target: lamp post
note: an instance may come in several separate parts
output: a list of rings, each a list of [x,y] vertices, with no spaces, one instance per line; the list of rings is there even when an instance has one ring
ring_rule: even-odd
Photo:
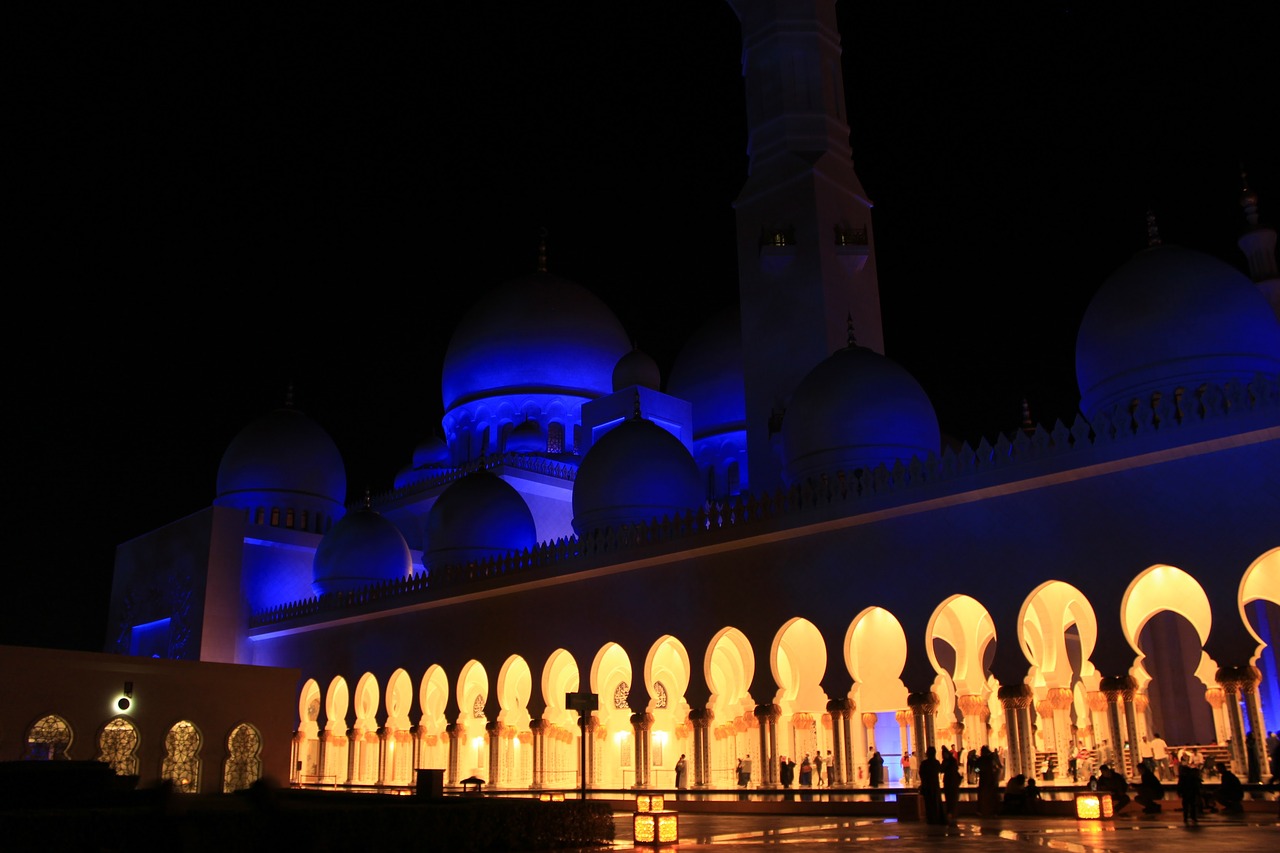
[[[590,692],[579,692],[575,693],[566,693],[566,699],[565,708],[579,712],[578,721],[580,729],[580,760],[581,800],[585,802],[587,787],[586,743],[587,739],[587,717],[590,711],[598,707],[598,695]]]

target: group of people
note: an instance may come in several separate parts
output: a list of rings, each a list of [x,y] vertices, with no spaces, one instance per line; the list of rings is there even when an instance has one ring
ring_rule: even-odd
[[[830,749],[824,757],[820,750],[816,750],[811,758],[809,753],[805,753],[799,766],[798,781],[799,787],[834,787],[834,763]],[[790,788],[797,780],[796,763],[792,757],[781,756],[779,760],[779,781],[783,787]]]
[[[919,790],[923,802],[926,822],[937,824],[953,824],[957,820],[961,784],[964,777],[957,752],[944,746],[940,759],[935,746],[929,746],[919,764]],[[1000,780],[1000,769],[997,754],[984,744],[976,756],[975,769],[978,792],[978,810],[981,815],[993,815],[997,812]]]

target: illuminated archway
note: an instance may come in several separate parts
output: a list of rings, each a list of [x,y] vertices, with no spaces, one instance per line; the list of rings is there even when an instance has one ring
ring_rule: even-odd
[[[350,693],[346,680],[340,676],[335,676],[331,681],[326,692],[324,703],[325,716],[324,737],[325,746],[320,774],[320,781],[344,784],[349,781],[349,757],[351,749],[347,719],[350,703]]]
[[[708,647],[704,661],[704,675],[711,692],[709,702],[715,728],[712,738],[710,778],[712,786],[727,786],[736,784],[736,765],[739,758],[759,750],[753,747],[749,738],[755,734],[756,719],[753,714],[755,703],[748,691],[754,675],[754,652],[744,633],[737,628],[725,627],[716,633]]]
[[[599,726],[595,736],[604,742],[597,745],[594,784],[605,787],[629,787],[635,780],[633,732],[628,698],[633,680],[633,670],[629,655],[619,644],[610,641],[598,651],[593,661],[590,674],[591,692],[597,693]]]
[[[388,680],[385,699],[386,714],[384,730],[385,755],[383,761],[383,784],[408,785],[414,781],[412,737],[410,731],[412,725],[409,715],[413,707],[413,688],[412,681],[405,669],[396,669]]]
[[[457,748],[458,752],[457,770],[460,778],[473,777],[488,779],[487,721],[486,708],[489,691],[489,679],[486,669],[479,661],[471,660],[462,668],[456,690],[456,698],[459,707]]]
[[[826,748],[820,740],[821,720],[825,713],[828,697],[820,683],[827,666],[827,651],[822,635],[813,623],[803,617],[793,617],[783,624],[775,636],[771,646],[770,667],[777,688],[772,701],[780,710],[777,735],[777,755],[761,756],[762,761],[776,761],[784,754],[800,765],[804,756],[812,756],[818,748]]]
[[[354,696],[354,709],[355,717],[351,747],[354,752],[354,758],[351,762],[351,784],[377,785],[379,779],[380,746],[378,739],[378,723],[376,717],[380,706],[379,685],[376,677],[367,672],[358,680]]]
[[[528,787],[532,782],[532,759],[529,748],[532,742],[528,704],[533,689],[531,669],[523,657],[512,655],[503,664],[498,674],[497,685],[499,707],[498,718],[498,765],[494,775],[496,784],[506,787]]]
[[[910,717],[908,709],[908,691],[901,677],[907,661],[907,638],[899,620],[887,609],[872,605],[855,616],[846,632],[843,645],[846,666],[853,680],[849,698],[853,700],[856,708],[851,732],[854,770],[853,783],[860,785],[868,784],[867,756],[872,745],[883,739],[886,747],[896,743],[898,750],[908,749],[911,736],[906,724]]]
[[[294,759],[291,769],[291,776],[294,782],[304,783],[317,781],[320,774],[319,762],[321,753],[319,720],[321,708],[321,690],[315,679],[308,679],[300,691],[298,709],[299,723],[294,742]]]
[[[670,635],[665,635],[655,642],[646,656],[644,675],[650,700],[647,712],[653,716],[650,752],[651,769],[650,782],[661,787],[675,787],[675,764],[681,754],[690,752],[692,740],[686,694],[691,675],[689,657],[684,645]]]
[[[566,708],[566,694],[579,692],[581,681],[578,664],[572,654],[564,649],[556,649],[549,657],[542,671],[542,697],[545,704],[542,741],[543,759],[542,786],[571,788],[579,786],[577,775],[581,751],[578,712]],[[597,780],[593,777],[591,784],[596,786]]]
[[[433,664],[427,668],[421,680],[419,690],[419,754],[416,764],[417,768],[446,769],[448,761],[448,743],[446,710],[448,703],[449,685],[447,677],[442,667]]]
[[[989,745],[987,730],[987,700],[990,690],[989,671],[997,637],[993,620],[985,607],[971,596],[956,594],[942,601],[935,609],[926,626],[926,651],[932,667],[940,675],[939,706],[939,735],[944,726],[951,727],[950,738],[943,735],[965,753]]]

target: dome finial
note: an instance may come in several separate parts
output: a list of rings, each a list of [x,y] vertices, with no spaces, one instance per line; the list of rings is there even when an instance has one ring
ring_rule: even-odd
[[[543,273],[547,272],[547,244],[548,230],[544,225],[539,232],[539,240],[537,264],[536,271]]]
[[[371,509],[371,494],[370,490],[366,487],[364,494],[364,509],[368,510]]]
[[[293,408],[294,404],[294,386],[291,380],[287,385],[284,404],[285,408]]]
[[[634,393],[634,401],[633,420],[640,420],[642,416],[641,413],[640,397],[638,387]]]
[[[1024,433],[1028,435],[1034,434],[1035,426],[1031,416],[1029,403],[1026,397],[1024,396],[1021,403],[1022,411],[1022,417],[1021,428]]]
[[[1148,208],[1146,217],[1147,223],[1147,246],[1149,248],[1161,245],[1161,240],[1155,215],[1151,208]]]
[[[847,346],[852,347],[857,345],[851,311],[847,315]]]

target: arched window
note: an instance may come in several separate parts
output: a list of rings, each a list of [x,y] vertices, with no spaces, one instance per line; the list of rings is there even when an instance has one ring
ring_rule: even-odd
[[[26,745],[23,756],[23,760],[50,760],[67,759],[73,735],[70,725],[61,717],[51,714],[40,718],[29,727],[26,738]]]
[[[165,736],[165,756],[162,763],[161,778],[172,783],[175,791],[182,793],[198,793],[199,788],[201,735],[194,725],[187,721],[180,721],[172,726]]]
[[[256,728],[249,724],[243,723],[234,727],[227,740],[227,756],[224,767],[223,782],[223,793],[229,793],[247,789],[261,777],[261,738]]]
[[[564,443],[565,433],[564,426],[561,422],[551,421],[547,427],[547,452],[552,453],[564,453]]]
[[[109,764],[117,775],[129,776],[138,775],[138,756],[139,734],[132,721],[124,717],[116,717],[105,725],[99,735],[99,760]]]

